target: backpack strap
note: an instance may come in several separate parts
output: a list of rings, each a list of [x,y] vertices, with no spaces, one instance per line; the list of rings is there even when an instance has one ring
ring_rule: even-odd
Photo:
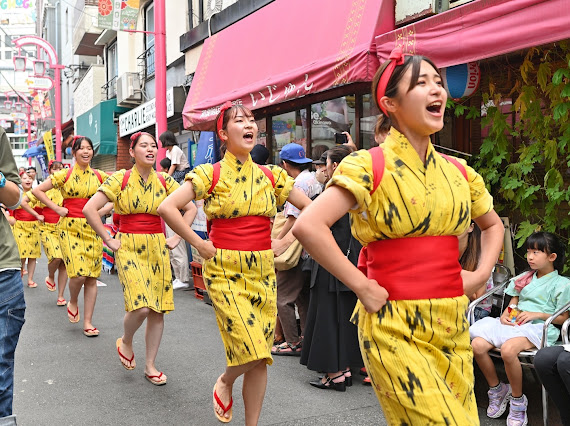
[[[122,182],[121,189],[122,192],[124,190],[127,184],[131,174],[131,169],[130,169],[125,172]]]
[[[270,170],[270,169],[262,165],[257,164],[259,165],[258,166],[270,180],[272,184],[272,187],[275,188],[275,179],[273,174]]]
[[[385,160],[382,147],[378,146],[371,149],[369,151],[372,158],[373,187],[370,195],[374,193],[378,187],[383,177],[385,166]]]
[[[221,167],[219,162],[213,164],[213,169],[212,182],[210,187],[208,191],[208,195],[212,193],[219,180],[220,174],[220,169]],[[259,167],[272,183],[272,187],[275,188],[275,179],[272,172],[267,167],[260,165],[256,165]]]
[[[220,173],[220,164],[221,163],[217,162],[213,164],[213,171],[212,182],[210,187],[207,194],[211,194],[216,186],[219,179]]]
[[[165,179],[163,175],[159,172],[157,172],[157,174],[158,178],[165,190],[167,190],[166,180]]]
[[[96,175],[98,179],[101,184],[103,183],[102,177],[99,171],[95,169],[92,169],[93,173]]]
[[[121,187],[121,191],[124,190],[127,184],[131,174],[132,169],[128,169],[125,173],[123,178]],[[165,189],[166,190],[167,188],[165,179],[160,172],[157,172],[157,174],[158,178],[162,185]]]
[[[64,181],[64,185],[67,182],[70,177],[72,173],[73,169],[72,167],[69,167]]]
[[[439,153],[441,156],[450,162],[457,167],[464,177],[467,182],[468,178],[467,171],[463,165],[456,159],[445,154]]]

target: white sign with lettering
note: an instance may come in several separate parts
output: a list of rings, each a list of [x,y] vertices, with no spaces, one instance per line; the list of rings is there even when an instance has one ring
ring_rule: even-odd
[[[156,100],[152,98],[152,100],[137,107],[119,116],[119,122],[120,136],[123,137],[133,133],[139,130],[144,129],[155,124],[156,122]],[[169,88],[166,93],[167,118],[174,116],[174,92],[173,88]]]

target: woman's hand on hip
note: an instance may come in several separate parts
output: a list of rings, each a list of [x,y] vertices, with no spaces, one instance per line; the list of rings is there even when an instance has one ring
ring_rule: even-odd
[[[282,239],[272,239],[271,241],[272,249],[274,253],[274,256],[277,257],[284,253],[288,249],[289,245],[287,242]]]
[[[173,235],[173,236],[166,239],[166,244],[169,250],[172,250],[176,248],[181,241],[183,239],[177,235]]]
[[[213,258],[216,254],[217,251],[213,244],[211,240],[204,240],[200,247],[196,247],[199,253],[205,260]]]
[[[56,212],[60,217],[66,217],[68,213],[68,209],[64,207],[58,207],[58,210],[57,208]]]
[[[377,281],[372,279],[367,279],[367,284],[357,295],[360,301],[363,305],[368,313],[376,313],[385,305],[389,295],[385,288],[379,285]]]
[[[120,248],[121,246],[121,242],[118,240],[113,238],[109,238],[105,243],[113,252],[117,252]]]

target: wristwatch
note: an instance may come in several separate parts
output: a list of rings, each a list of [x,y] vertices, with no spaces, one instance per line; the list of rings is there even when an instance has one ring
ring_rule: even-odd
[[[5,187],[6,183],[6,179],[3,173],[1,171],[0,173],[0,188],[1,188]]]

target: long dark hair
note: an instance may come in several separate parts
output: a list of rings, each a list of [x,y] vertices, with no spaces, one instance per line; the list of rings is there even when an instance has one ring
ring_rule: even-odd
[[[564,267],[565,253],[564,247],[556,235],[552,234],[552,233],[540,231],[541,232],[536,232],[529,236],[526,241],[526,248],[539,250],[549,255],[555,253],[557,256],[553,263],[554,269],[561,273]]]
[[[462,269],[469,271],[476,271],[480,257],[481,251],[481,231],[477,224],[473,222],[473,228],[472,232],[468,234],[467,247],[462,255],[459,260]]]
[[[439,68],[427,57],[420,55],[406,55],[403,64],[396,66],[390,78],[386,87],[385,96],[392,98],[396,97],[398,93],[398,86],[403,77],[410,66],[412,67],[412,74],[408,91],[412,90],[417,85],[422,61],[426,61],[435,69],[438,74],[441,74]],[[380,66],[375,75],[372,82],[372,96],[376,105],[380,111],[382,111],[378,102],[377,95],[379,82],[382,75],[391,62],[389,59]],[[389,117],[380,112],[376,127],[378,129],[389,129],[392,123]]]

